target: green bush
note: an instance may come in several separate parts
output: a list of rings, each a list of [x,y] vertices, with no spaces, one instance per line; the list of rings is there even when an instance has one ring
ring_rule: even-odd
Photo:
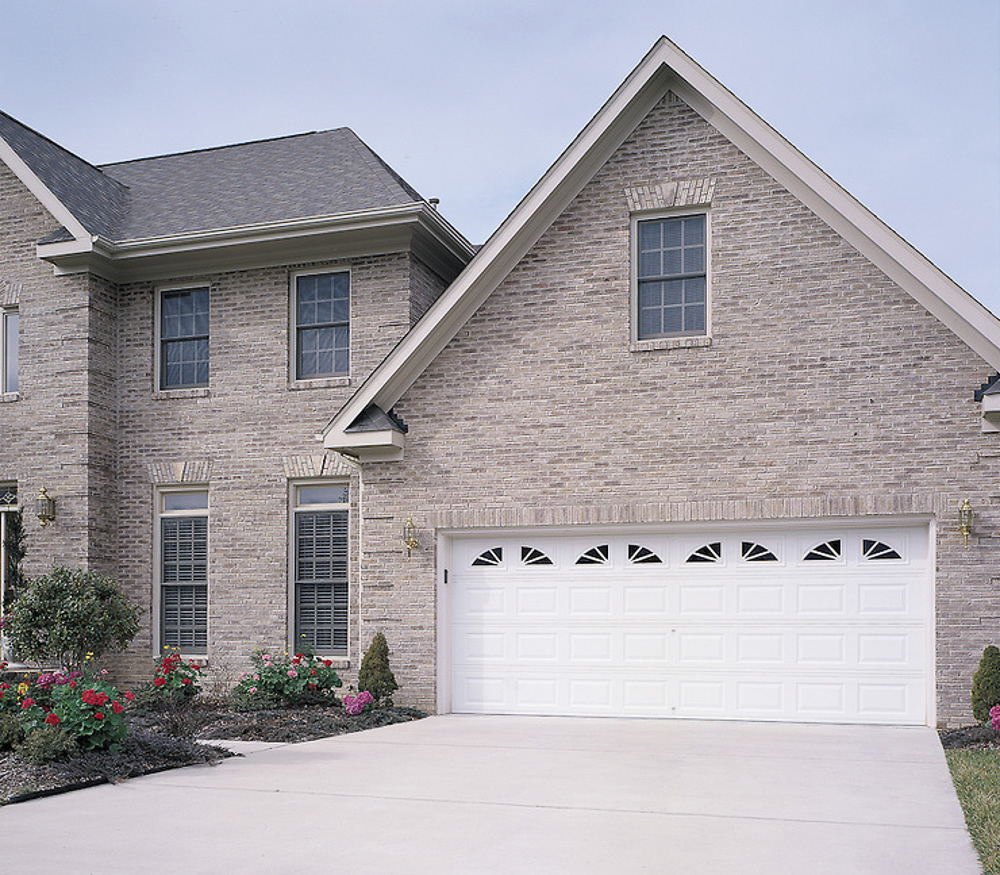
[[[389,665],[389,649],[384,635],[380,632],[374,636],[371,644],[363,657],[358,676],[358,691],[367,691],[373,696],[377,703],[392,705],[392,693],[398,690],[398,685]]]
[[[0,751],[13,749],[19,745],[24,737],[24,733],[16,717],[5,713],[0,713]]]
[[[15,652],[24,660],[55,663],[67,669],[82,669],[88,658],[97,658],[109,650],[124,650],[138,631],[140,609],[131,604],[115,580],[88,570],[55,567],[50,574],[27,581],[3,618],[3,633],[8,637]]]
[[[1000,649],[993,645],[989,645],[985,649],[977,671],[973,678],[971,697],[972,711],[977,722],[984,723],[990,718],[990,709],[994,706],[1000,704]]]
[[[34,765],[43,765],[56,760],[68,758],[79,752],[77,744],[72,735],[59,726],[45,726],[28,734],[23,742],[17,749],[16,753],[22,759]]]
[[[236,710],[252,711],[283,705],[289,706],[311,704],[332,704],[336,702],[334,689],[341,686],[342,682],[332,666],[332,660],[319,658],[310,652],[300,652],[291,657],[286,654],[275,656],[260,650],[255,650],[251,657],[253,670],[243,675],[231,693],[231,699]]]
[[[56,687],[53,691],[54,706],[51,714],[45,717],[45,723],[64,729],[82,749],[107,749],[116,750],[127,734],[127,726],[124,716],[125,705],[134,698],[130,692],[120,693],[117,688],[104,681],[89,679]]]

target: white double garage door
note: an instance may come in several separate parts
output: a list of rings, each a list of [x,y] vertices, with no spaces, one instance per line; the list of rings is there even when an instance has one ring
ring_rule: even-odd
[[[932,614],[927,525],[882,527],[844,524],[824,527],[727,527],[714,530],[627,534],[596,531],[565,534],[533,533],[457,536],[451,538],[443,678],[447,681],[453,713],[709,718],[814,722],[921,724],[930,723]]]

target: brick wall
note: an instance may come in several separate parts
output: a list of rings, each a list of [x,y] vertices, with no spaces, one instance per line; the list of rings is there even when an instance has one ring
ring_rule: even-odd
[[[982,648],[1000,635],[995,566],[997,436],[981,434],[973,393],[991,368],[686,105],[668,95],[632,134],[395,408],[410,426],[403,462],[366,464],[362,624],[386,632],[404,694],[423,705],[433,704],[436,651],[433,532],[436,528],[922,514],[937,518],[937,696],[940,721],[968,720],[968,687]],[[628,188],[706,178],[715,178],[711,207],[711,344],[687,348],[636,351],[630,341]],[[963,550],[956,529],[956,509],[967,494],[979,513],[975,539]],[[422,547],[408,561],[400,548],[400,525],[410,515],[424,533]]]

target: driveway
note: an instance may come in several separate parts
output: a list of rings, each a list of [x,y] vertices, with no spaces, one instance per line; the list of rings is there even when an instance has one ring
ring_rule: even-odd
[[[975,875],[979,868],[934,730],[923,728],[861,727],[718,722],[462,716],[450,715],[304,744],[273,747],[215,766],[199,766],[6,807],[1,812],[4,872],[140,875],[177,872],[248,875],[317,872],[483,875],[487,873],[684,873],[896,875],[901,872]]]

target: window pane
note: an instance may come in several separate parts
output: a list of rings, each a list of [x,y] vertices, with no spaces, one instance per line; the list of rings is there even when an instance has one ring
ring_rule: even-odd
[[[705,320],[705,309],[704,305],[694,305],[685,307],[684,330],[689,332],[704,331],[706,327]]]
[[[683,219],[683,238],[685,247],[700,245],[704,243],[704,216],[696,216]]]
[[[349,496],[349,486],[319,485],[317,486],[302,486],[297,488],[298,505],[333,504],[344,504],[348,502]]]
[[[208,496],[206,492],[171,492],[163,493],[163,511],[178,511],[208,509]]]
[[[2,388],[3,392],[17,392],[19,383],[18,375],[19,363],[19,313],[15,310],[11,310],[4,313],[3,324],[3,368],[4,384]]]

